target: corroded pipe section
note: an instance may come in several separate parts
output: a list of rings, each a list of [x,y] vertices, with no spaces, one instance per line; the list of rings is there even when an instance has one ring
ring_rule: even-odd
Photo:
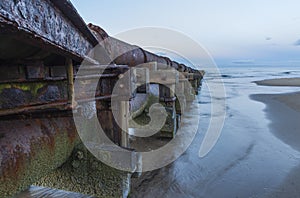
[[[14,120],[7,121],[1,120],[0,125],[0,193],[1,197],[10,197],[14,195],[14,193],[27,189],[29,186],[40,178],[46,175],[60,166],[68,159],[78,141],[78,137],[72,117],[62,117],[58,118],[36,119]]]
[[[171,60],[167,57],[159,56],[151,52],[145,50],[137,46],[131,45],[129,44],[109,36],[101,27],[91,24],[88,25],[88,26],[95,36],[99,42],[102,47],[107,51],[111,59],[115,64],[122,65],[124,64],[133,67],[144,63],[155,62],[158,64],[158,69],[167,69],[171,66],[181,72],[195,73],[197,71],[183,64],[180,64],[176,62]]]
[[[141,48],[124,42],[109,36],[103,29],[93,24],[89,24],[88,26],[91,30],[103,48],[107,53],[111,60],[116,64],[125,64],[131,67],[141,65],[147,63],[156,63],[157,67],[156,69],[166,71],[173,68],[185,75],[189,83],[194,87],[194,91],[188,91],[186,99],[190,101],[194,99],[194,93],[198,94],[198,89],[201,84],[201,80],[203,79],[204,73],[203,71],[199,71],[183,64],[180,64],[167,58],[168,57],[159,56],[155,54],[145,50]]]
[[[101,27],[93,25],[94,24],[89,24],[88,26],[99,42],[99,43],[107,52],[113,62],[118,65],[127,65],[132,67],[143,63],[146,61],[145,58],[144,50],[138,47],[124,42],[109,36]]]

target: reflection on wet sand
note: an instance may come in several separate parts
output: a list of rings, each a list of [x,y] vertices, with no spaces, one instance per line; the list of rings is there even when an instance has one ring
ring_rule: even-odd
[[[295,198],[300,197],[300,190],[299,186],[300,180],[300,166],[299,166],[290,171],[286,178],[282,183],[282,184],[276,187],[273,191],[268,197],[271,198]]]
[[[300,193],[297,187],[300,181],[299,163],[299,152],[292,149],[289,145],[296,149],[300,147],[299,140],[299,123],[297,120],[300,116],[299,112],[294,111],[283,104],[279,104],[266,98],[271,96],[251,96],[251,98],[262,102],[268,103],[266,108],[259,103],[252,101],[248,96],[252,93],[261,92],[253,85],[245,84],[245,89],[239,84],[239,90],[235,89],[237,84],[231,84],[227,87],[229,96],[235,96],[228,99],[228,116],[220,139],[215,149],[206,158],[198,158],[197,152],[208,122],[205,117],[201,117],[201,121],[199,131],[195,140],[187,152],[171,165],[162,169],[146,173],[134,181],[131,197],[203,197],[207,198],[220,197],[287,197],[292,198],[300,196]],[[204,106],[200,115],[209,115]],[[205,90],[202,90],[202,94],[205,94]],[[285,141],[284,137],[290,139]],[[279,139],[275,138],[274,133]],[[282,137],[277,133],[281,133]]]
[[[86,195],[82,195],[77,193],[64,191],[51,189],[47,188],[32,186],[31,188],[26,191],[25,191],[14,197],[15,198],[93,198],[91,197]]]

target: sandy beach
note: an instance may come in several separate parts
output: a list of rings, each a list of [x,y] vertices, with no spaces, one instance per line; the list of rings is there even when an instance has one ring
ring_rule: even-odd
[[[273,94],[275,95],[268,95],[272,98],[270,99],[276,100],[286,105],[292,109],[296,111],[300,112],[300,92],[295,92],[297,93],[277,94],[279,95]],[[272,79],[268,80],[258,81],[254,82],[258,85],[265,86],[280,86],[284,87],[284,86],[288,87],[292,86],[293,87],[300,87],[300,78],[281,78],[279,79]]]
[[[270,126],[272,130],[271,131],[279,138],[287,144],[296,149],[300,151],[300,141],[299,143],[300,135],[300,124],[299,120],[300,116],[300,92],[294,92],[296,93],[276,94],[264,94],[252,95],[251,98],[258,101],[262,102],[266,104],[266,108],[265,110],[267,118],[271,120]],[[283,79],[274,79],[261,81],[257,81],[256,84],[264,86],[295,86],[300,87],[300,78],[293,78],[289,79],[285,78]]]
[[[287,86],[300,87],[300,78],[281,78],[277,79],[271,79],[259,81],[255,81],[255,82],[257,85],[270,86]]]
[[[300,116],[300,92],[294,92],[296,93],[276,94],[264,94],[252,95],[252,99],[262,102],[267,105],[265,110],[267,118],[271,121],[270,126],[271,130],[274,135],[285,143],[289,145],[294,149],[300,151],[300,124],[299,120]],[[294,168],[292,172],[287,176],[285,180],[282,184],[277,190],[272,193],[270,197],[298,197],[300,194],[300,189],[297,187],[300,181],[300,166],[295,168]],[[300,78],[285,78],[283,79],[275,79],[260,81],[256,82],[257,85],[268,86],[289,86],[300,87]]]

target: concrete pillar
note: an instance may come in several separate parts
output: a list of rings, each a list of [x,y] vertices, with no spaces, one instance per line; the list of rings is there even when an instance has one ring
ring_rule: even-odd
[[[134,69],[136,73],[137,82],[136,83],[137,89],[137,93],[141,93],[148,94],[149,92],[150,87],[149,80],[149,69],[144,67],[139,68],[139,67]]]
[[[172,70],[159,70],[154,74],[155,78],[154,76],[156,82],[160,83],[159,88],[159,98],[160,102],[165,108],[167,115],[166,123],[165,124],[161,130],[161,136],[164,137],[169,137],[174,138],[176,134],[177,128],[177,117],[175,105],[176,103],[176,97],[175,95],[176,85],[179,81],[178,76],[176,72]]]
[[[196,73],[189,73],[188,76],[189,76],[189,80],[191,84],[194,89],[196,95],[198,95],[199,84],[198,77]]]
[[[191,83],[193,79],[192,77],[193,76],[188,73],[186,72],[182,74],[184,75],[186,80],[185,81],[185,93],[186,101],[189,102],[193,101],[195,98],[195,91]]]
[[[129,105],[130,107],[129,101],[121,101],[115,106],[111,108],[116,108],[114,112],[118,112],[118,117],[115,117],[116,121],[120,126],[118,127],[120,139],[118,144],[123,147],[126,148],[130,147],[129,146],[129,136],[127,132],[125,132],[128,131],[128,122],[130,114],[129,113]],[[122,129],[126,129],[127,130],[126,131],[122,130]],[[113,123],[114,125],[117,123]],[[115,114],[114,116],[116,116]],[[113,122],[115,122],[114,120]]]
[[[185,83],[187,80],[182,76],[179,77],[179,81],[176,85],[176,113],[179,115],[181,115],[185,109],[186,108],[186,104],[185,89]]]

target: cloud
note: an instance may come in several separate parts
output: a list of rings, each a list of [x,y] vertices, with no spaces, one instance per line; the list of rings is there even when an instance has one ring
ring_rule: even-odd
[[[294,16],[293,21],[299,21],[300,19],[300,17],[295,17]]]
[[[255,62],[255,60],[250,59],[248,60],[233,60],[232,63],[237,64],[254,64]]]
[[[154,53],[160,56],[168,56],[168,54],[164,52],[159,51],[157,52]]]
[[[293,44],[296,46],[300,46],[300,39],[298,40]]]
[[[272,37],[267,37],[264,39],[268,41],[272,40]]]

